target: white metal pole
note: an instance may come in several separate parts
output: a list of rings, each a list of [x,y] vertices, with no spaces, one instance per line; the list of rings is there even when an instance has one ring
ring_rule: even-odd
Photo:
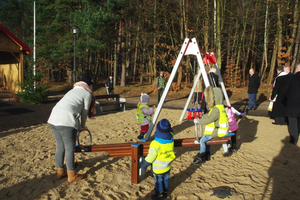
[[[73,27],[74,41],[74,67],[73,72],[74,70],[73,74],[74,78],[73,76],[74,81],[73,79],[74,83],[73,81],[74,85],[76,81],[76,29],[77,28]]]
[[[187,49],[189,45],[189,40],[190,39],[186,38],[183,44],[178,56],[175,64],[172,71],[167,83],[157,108],[154,115],[147,133],[145,137],[145,139],[141,139],[141,141],[146,141],[148,140],[151,133],[158,117],[160,113],[161,109],[166,97],[172,83],[178,68],[181,60]]]
[[[33,47],[33,66],[34,82],[34,90],[36,90],[36,14],[35,5],[36,1],[34,0],[34,39],[33,44],[34,42]]]
[[[199,80],[201,74],[203,77],[204,82],[206,87],[209,86],[209,82],[207,77],[207,73],[206,73],[203,61],[201,55],[200,50],[198,46],[197,42],[195,38],[192,38],[192,41],[188,48],[188,49],[185,54],[186,55],[195,55],[197,58],[199,69],[196,84]],[[191,92],[185,106],[181,116],[179,120],[180,121],[182,121],[185,113],[187,109],[189,103],[192,95],[192,92]],[[196,85],[194,82],[194,85],[192,89],[193,92],[194,90]]]
[[[199,72],[197,76],[196,83],[195,81],[191,91],[187,101],[184,108],[181,116],[179,120],[180,121],[182,121],[186,111],[187,111],[187,108],[189,104],[195,89],[197,84],[199,80],[201,75],[201,71],[199,69]]]

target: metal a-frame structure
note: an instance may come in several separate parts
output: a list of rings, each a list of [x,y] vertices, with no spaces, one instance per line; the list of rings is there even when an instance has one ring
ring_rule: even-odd
[[[197,84],[201,75],[203,75],[203,77],[204,83],[206,87],[210,85],[209,82],[207,74],[205,68],[203,60],[201,56],[202,55],[206,64],[211,63],[215,64],[216,71],[217,71],[222,90],[226,100],[227,105],[230,106],[230,104],[226,91],[220,72],[218,67],[213,53],[209,54],[199,48],[195,38],[190,39],[186,38],[183,43],[183,44],[176,61],[163,93],[154,115],[147,133],[144,139],[139,140],[142,141],[146,141],[148,140],[150,136],[157,119],[160,113],[163,104],[165,100],[170,88],[177,71],[182,58],[185,55],[193,55],[197,57],[198,64],[199,68],[199,73],[198,73],[196,81],[193,86],[184,109],[180,118],[180,121],[182,121],[184,115],[187,110],[188,105],[191,99]]]

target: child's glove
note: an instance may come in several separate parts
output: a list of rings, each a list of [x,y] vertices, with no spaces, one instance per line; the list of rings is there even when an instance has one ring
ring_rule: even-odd
[[[240,113],[239,117],[242,118],[245,114],[246,113]]]
[[[140,161],[139,167],[141,168],[145,168],[145,169],[152,163],[150,163],[143,159],[141,163]]]

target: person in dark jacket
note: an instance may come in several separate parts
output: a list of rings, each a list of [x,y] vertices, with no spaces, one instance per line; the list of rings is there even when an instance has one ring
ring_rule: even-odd
[[[158,105],[160,101],[160,100],[166,86],[166,78],[164,77],[164,73],[165,72],[161,71],[159,76],[156,79],[156,84],[158,92]]]
[[[287,101],[286,96],[290,78],[293,75],[288,75],[284,70],[283,66],[278,66],[277,69],[278,76],[275,79],[273,85],[273,89],[271,95],[270,100],[273,101],[273,106],[272,110],[269,114],[271,118],[275,120],[276,121],[272,124],[281,125],[287,125],[286,110]]]
[[[108,79],[107,79],[105,83],[105,88],[106,86],[108,93],[107,91],[108,95],[113,94],[114,94],[114,88],[113,81],[113,77],[111,74]]]
[[[294,75],[289,78],[292,80],[290,80],[288,89],[287,94],[287,102],[286,115],[288,118],[288,129],[290,136],[290,143],[296,145],[298,141],[300,130],[300,64],[298,64]]]
[[[248,94],[248,101],[249,101],[247,110],[251,110],[253,106],[254,111],[255,110],[257,109],[256,97],[257,98],[258,89],[260,86],[260,79],[258,75],[256,74],[255,73],[253,68],[252,67],[249,71],[250,77],[249,77]]]

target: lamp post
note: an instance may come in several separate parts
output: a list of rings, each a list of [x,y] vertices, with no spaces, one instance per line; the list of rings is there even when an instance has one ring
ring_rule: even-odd
[[[73,81],[75,84],[76,80],[76,37],[77,29],[79,29],[75,27],[71,28],[73,29],[74,39],[74,59],[73,74],[73,78],[74,80]]]

